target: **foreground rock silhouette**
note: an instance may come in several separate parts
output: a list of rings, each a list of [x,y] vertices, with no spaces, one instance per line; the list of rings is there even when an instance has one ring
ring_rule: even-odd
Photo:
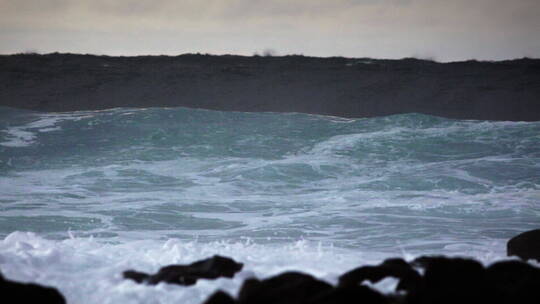
[[[287,272],[264,280],[250,279],[245,281],[236,298],[222,291],[218,291],[208,298],[203,304],[248,304],[252,303],[269,304],[334,304],[365,303],[374,304],[393,303],[416,304],[440,304],[471,303],[510,304],[514,303],[529,304],[540,304],[540,294],[537,289],[540,285],[540,268],[518,261],[504,261],[495,263],[487,267],[472,259],[437,256],[420,257],[409,263],[401,259],[389,259],[377,266],[363,266],[343,274],[339,279],[339,284],[335,287],[310,275],[296,272]],[[398,278],[399,282],[394,293],[382,294],[362,284],[365,281],[377,282],[388,277]],[[419,273],[415,268],[422,269],[424,274]]]
[[[507,256],[517,256],[524,260],[534,259],[540,262],[540,229],[536,229],[522,233],[514,237],[508,241],[507,246]]]
[[[216,255],[211,258],[195,262],[189,265],[172,265],[163,267],[155,274],[151,275],[141,272],[130,270],[124,272],[123,274],[124,278],[131,279],[138,283],[147,283],[153,285],[163,282],[181,285],[193,285],[200,279],[215,279],[221,277],[233,278],[234,274],[242,269],[243,265],[229,258]]]
[[[0,274],[0,301],[3,303],[31,303],[54,304],[64,304],[66,302],[62,294],[57,290],[55,288],[42,286],[37,284],[28,284],[11,281],[6,279]]]
[[[399,291],[403,291],[414,292],[419,288],[421,277],[419,273],[408,263],[404,260],[400,258],[386,259],[383,263],[377,266],[363,266],[350,271],[342,275],[339,279],[339,286],[352,286],[360,284],[367,280],[372,283],[376,283],[388,277],[391,277],[399,280],[399,283],[396,288]]]
[[[340,286],[336,288],[326,282],[319,280],[308,274],[297,272],[286,272],[279,275],[263,280],[253,279],[249,279],[245,281],[240,290],[236,301],[229,295],[221,291],[215,292],[204,304],[215,304],[236,303],[247,304],[251,303],[266,304],[271,304],[278,303],[283,304],[310,303],[323,303],[327,304],[336,303],[366,303],[381,304],[388,303],[388,298],[379,293],[365,286],[358,285],[354,286]]]
[[[380,304],[453,304],[457,303],[472,304],[482,303],[499,304],[540,304],[540,268],[524,262],[513,260],[497,262],[485,267],[475,259],[438,256],[421,256],[410,262],[400,258],[387,259],[377,266],[361,266],[340,275],[337,287],[305,273],[292,271],[263,279],[252,278],[245,280],[236,297],[219,290],[209,297],[203,304],[347,304],[357,303]],[[164,267],[155,276],[132,271],[124,272],[124,277],[151,284],[165,282],[186,285],[194,284],[200,278],[233,277],[236,272],[241,270],[242,265],[229,258],[216,256],[186,266],[176,265]],[[521,234],[508,241],[508,254],[527,259],[537,257],[540,230],[533,230]],[[399,280],[395,290],[388,294],[383,294],[365,285],[366,282],[376,283],[388,277]]]
[[[414,112],[451,118],[463,119],[540,121],[540,59],[526,59],[492,62],[471,61],[443,63],[411,58],[399,60],[378,60],[363,58],[323,58],[300,56],[262,57],[200,55],[119,57],[65,54],[0,55],[0,105],[42,111],[98,110],[119,107],[189,107],[228,111],[261,112],[294,112],[351,117],[371,117]]]
[[[218,290],[207,299],[203,304],[351,304],[355,303],[378,304],[453,304],[457,303],[474,304],[480,303],[499,304],[540,304],[540,269],[525,262],[514,260],[496,262],[486,267],[473,259],[438,256],[423,256],[409,262],[399,258],[388,259],[376,266],[362,266],[340,275],[338,284],[334,286],[307,273],[290,271],[263,279],[250,278],[245,280],[236,296]],[[156,284],[162,282],[187,286],[195,284],[199,279],[214,279],[220,277],[232,278],[242,268],[242,264],[225,257],[215,256],[187,265],[172,265],[164,267],[154,275],[131,271],[124,272],[125,278],[141,283]],[[43,303],[60,304],[65,303],[64,297],[55,289],[34,284],[25,284],[6,280],[0,274],[0,293],[3,303]],[[366,281],[374,283],[389,277],[397,279],[398,283],[395,291],[384,294],[365,285]]]

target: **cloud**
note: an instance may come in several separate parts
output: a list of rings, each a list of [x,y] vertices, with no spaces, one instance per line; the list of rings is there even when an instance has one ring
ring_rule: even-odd
[[[131,27],[151,27],[153,22],[159,28],[191,24],[214,26],[227,26],[242,23],[265,24],[285,22],[300,27],[317,27],[334,24],[340,26],[361,26],[406,27],[420,25],[438,25],[460,27],[485,24],[491,26],[497,26],[498,24],[536,26],[540,23],[536,15],[540,8],[540,3],[536,0],[466,0],[443,1],[439,0],[258,0],[133,0],[39,0],[0,0],[0,14],[4,25],[22,23],[46,25],[55,23],[55,19],[65,20],[64,26],[74,28],[81,26],[87,28],[102,28],[111,25],[127,25]]]
[[[4,13],[6,12],[10,13],[17,12],[15,13],[36,12],[45,12],[50,11],[61,10],[69,7],[75,1],[65,0],[42,0],[38,1],[26,0],[0,0],[0,7]]]
[[[3,45],[25,45],[31,43],[57,44],[60,50],[68,45],[74,49],[91,49],[95,45],[120,51],[126,49],[138,53],[158,52],[161,44],[163,52],[196,48],[203,52],[237,52],[248,54],[271,46],[281,53],[293,52],[317,55],[384,56],[402,57],[414,54],[432,54],[438,58],[484,57],[518,54],[540,52],[540,19],[536,16],[540,9],[540,2],[536,0],[456,0],[452,1],[434,0],[190,0],[179,1],[174,0],[88,0],[0,0],[0,38],[5,37]],[[25,47],[42,49],[38,44]],[[99,43],[99,39],[107,40],[107,43]],[[150,45],[149,41],[155,41],[156,45]]]

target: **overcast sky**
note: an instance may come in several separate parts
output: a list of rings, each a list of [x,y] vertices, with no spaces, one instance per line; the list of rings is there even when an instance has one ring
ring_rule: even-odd
[[[278,54],[301,54],[315,56],[338,56],[388,58],[417,57],[448,61],[471,59],[494,60],[526,57],[540,57],[540,0],[176,0],[0,0],[0,53],[35,52],[67,52],[118,55],[203,53],[251,55],[271,48]]]

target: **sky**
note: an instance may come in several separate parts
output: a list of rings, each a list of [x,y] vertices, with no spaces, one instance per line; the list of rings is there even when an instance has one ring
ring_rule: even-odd
[[[332,56],[390,58],[416,57],[446,62],[472,59],[483,60],[497,60],[527,57],[540,58],[540,0],[175,0],[0,0],[0,54],[27,52],[49,53],[61,52],[115,55],[176,55],[186,53],[232,54],[247,55],[269,52],[279,55],[300,54],[311,56]]]

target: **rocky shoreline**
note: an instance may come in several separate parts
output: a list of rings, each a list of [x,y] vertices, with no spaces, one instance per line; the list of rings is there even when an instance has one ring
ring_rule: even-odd
[[[525,232],[509,240],[507,244],[507,253],[510,257],[514,255],[526,261],[508,260],[496,262],[486,267],[474,259],[437,256],[423,256],[410,261],[399,258],[388,259],[376,266],[360,266],[341,275],[336,287],[309,274],[291,270],[269,278],[249,278],[245,280],[236,297],[217,289],[203,304],[347,304],[351,303],[394,304],[508,303],[535,304],[540,302],[540,295],[536,289],[540,282],[540,268],[526,262],[529,258],[540,262],[540,229]],[[219,278],[232,278],[243,268],[243,264],[223,256],[214,256],[188,265],[171,265],[163,267],[155,274],[149,274],[132,270],[125,271],[122,277],[142,284],[155,285],[161,283],[175,284],[185,286],[195,285],[198,280],[211,280]],[[65,303],[64,297],[56,289],[35,284],[27,284],[10,281],[0,276],[0,291],[5,299],[15,299],[22,303],[32,303],[36,302],[60,304]],[[373,284],[389,277],[397,279],[398,283],[393,293],[384,294],[366,285],[367,281]]]
[[[440,63],[412,58],[399,60],[378,60],[363,58],[284,56],[278,57],[186,54],[178,56],[156,56],[116,57],[54,53],[44,55],[32,54],[0,55],[0,106],[4,106],[41,111],[98,110],[119,107],[189,107],[228,111],[269,112],[294,112],[351,117],[370,117],[413,112],[459,119],[530,121],[540,121],[540,59],[524,59],[494,62],[471,61],[448,63]]]

